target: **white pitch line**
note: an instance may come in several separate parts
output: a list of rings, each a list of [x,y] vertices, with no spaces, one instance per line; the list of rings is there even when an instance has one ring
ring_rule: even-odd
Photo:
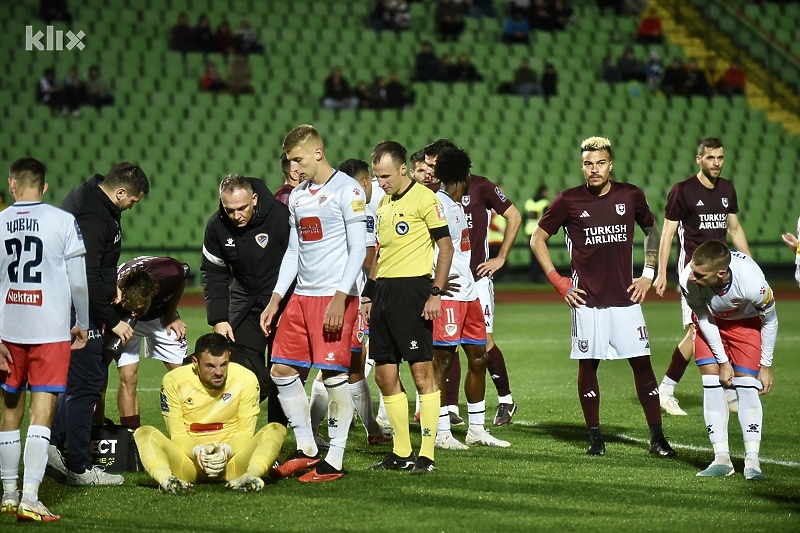
[[[501,340],[503,344],[519,344],[523,343],[532,344],[564,344],[569,345],[571,341],[568,337],[560,338],[562,339],[544,338],[536,338],[507,336],[503,336]],[[652,342],[660,343],[675,342],[678,337],[662,337],[652,338],[648,339]],[[795,342],[800,341],[800,336],[787,336],[781,335],[778,340],[782,342]]]
[[[760,457],[760,462],[765,463],[796,468],[800,468],[800,462],[788,461]],[[713,454],[713,449],[705,447],[696,446],[687,444],[680,444],[670,441],[670,445],[675,448],[679,448],[699,452],[703,452]],[[615,433],[611,433],[614,437],[627,442],[642,444],[649,444],[649,440],[639,438],[623,434]],[[512,424],[535,428],[545,427],[546,425],[538,423],[515,419]],[[731,458],[744,459],[744,455],[735,454],[731,454]],[[584,430],[572,430],[576,433],[582,433]],[[564,430],[569,431],[565,428]]]

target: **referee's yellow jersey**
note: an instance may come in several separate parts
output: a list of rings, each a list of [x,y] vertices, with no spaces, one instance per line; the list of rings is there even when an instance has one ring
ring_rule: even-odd
[[[377,207],[377,238],[380,244],[377,271],[377,279],[425,276],[431,277],[434,257],[434,242],[430,234],[431,229],[447,226],[444,208],[435,193],[422,185],[412,181],[411,186],[399,196],[385,195]]]

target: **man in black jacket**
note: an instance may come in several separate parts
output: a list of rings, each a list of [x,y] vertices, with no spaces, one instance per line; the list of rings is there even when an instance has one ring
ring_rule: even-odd
[[[89,294],[89,340],[86,347],[73,353],[70,361],[66,393],[61,395],[52,428],[51,443],[48,453],[48,466],[65,476],[68,485],[118,485],[123,483],[123,476],[108,474],[101,467],[92,465],[91,448],[91,433],[94,409],[103,392],[108,374],[108,362],[103,357],[103,330],[110,330],[126,343],[134,332],[129,325],[120,319],[112,306],[117,294],[117,265],[120,257],[122,236],[121,212],[130,208],[149,192],[149,181],[140,167],[126,161],[113,166],[105,177],[97,174],[68,193],[63,200],[61,208],[75,216],[84,239],[86,250],[86,269]],[[62,453],[66,444],[69,452],[65,463]]]
[[[273,339],[264,336],[260,326],[260,315],[269,302],[278,277],[282,259],[288,246],[289,232],[289,212],[287,207],[276,200],[262,180],[231,174],[220,183],[220,209],[209,218],[205,233],[201,268],[206,304],[207,320],[216,333],[220,333],[256,355],[263,364],[265,352]],[[269,392],[268,421],[286,424],[286,420],[279,403],[272,382],[267,378],[261,385]]]

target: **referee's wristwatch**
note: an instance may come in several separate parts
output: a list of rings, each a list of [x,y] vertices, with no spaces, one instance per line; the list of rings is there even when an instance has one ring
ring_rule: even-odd
[[[443,293],[442,289],[437,286],[433,285],[432,285],[430,290],[430,294],[434,296],[441,296]]]

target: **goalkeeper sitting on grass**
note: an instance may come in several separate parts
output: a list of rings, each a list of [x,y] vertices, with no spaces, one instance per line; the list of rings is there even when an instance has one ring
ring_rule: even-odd
[[[152,426],[143,426],[136,430],[134,437],[145,469],[159,484],[162,491],[173,494],[187,492],[194,482],[226,482],[228,488],[245,491],[260,491],[264,485],[262,478],[276,460],[286,435],[286,428],[279,424],[270,423],[255,434],[256,423],[259,413],[259,386],[255,375],[244,367],[230,361],[230,349],[228,340],[220,334],[210,333],[200,337],[196,343],[191,365],[180,367],[167,373],[163,378],[161,393],[161,409],[170,439]]]

